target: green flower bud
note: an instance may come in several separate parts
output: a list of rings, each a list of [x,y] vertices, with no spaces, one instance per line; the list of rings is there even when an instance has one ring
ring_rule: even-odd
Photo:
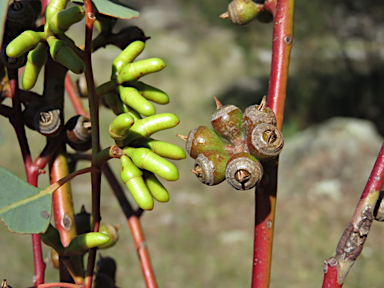
[[[50,53],[53,59],[54,60],[59,63],[66,67],[74,73],[79,74],[83,73],[85,69],[85,65],[81,58],[71,49],[65,41],[59,40],[52,36],[47,39],[50,49]]]
[[[45,19],[49,19],[53,16],[52,15],[62,10],[65,9],[66,6],[68,1],[66,0],[51,0],[45,11]]]
[[[6,52],[7,56],[13,58],[17,58],[21,56],[23,54],[35,48],[44,37],[44,33],[42,32],[36,32],[29,30],[27,30],[22,33],[7,45]]]
[[[60,234],[56,228],[50,224],[48,227],[47,231],[44,233],[40,233],[39,235],[42,242],[48,246],[54,249],[61,255],[64,250],[64,248],[61,242]]]
[[[166,189],[153,173],[146,171],[144,171],[144,175],[143,177],[144,181],[153,197],[153,198],[159,202],[168,202],[170,198],[168,191]]]
[[[65,249],[64,254],[66,256],[77,255],[81,255],[85,253],[90,249],[96,247],[97,247],[106,243],[109,241],[109,236],[103,233],[97,232],[91,232],[83,234],[82,234],[73,238],[68,247]]]
[[[148,74],[160,71],[166,67],[166,65],[164,61],[158,58],[150,58],[125,65],[117,77],[117,82],[120,84],[124,82],[136,80]]]
[[[138,92],[135,88],[131,87],[127,87],[119,86],[119,91],[122,102],[131,107],[135,110],[141,114],[145,116],[151,116],[155,114],[156,114],[156,112],[155,107]]]
[[[131,160],[128,156],[122,155],[120,159],[121,165],[121,178],[130,192],[136,202],[138,206],[145,210],[153,210],[154,202],[152,196],[144,182],[142,177],[143,173]]]
[[[109,134],[111,138],[113,138],[118,146],[123,146],[121,141],[127,137],[130,127],[133,125],[134,121],[133,117],[126,113],[125,113],[118,115],[111,123],[109,127]]]
[[[110,78],[116,78],[124,66],[125,66],[129,63],[130,63],[143,51],[145,47],[145,43],[141,41],[135,41],[126,47],[114,60],[112,64],[112,77]]]
[[[154,173],[164,179],[170,181],[175,181],[179,179],[179,174],[178,170],[175,165],[168,161],[164,159],[147,148],[138,148],[126,147],[123,149],[123,153],[129,156],[132,160],[135,165],[141,169],[144,169]]]
[[[108,223],[106,224],[101,224],[99,230],[99,232],[103,233],[109,236],[109,241],[106,243],[97,247],[100,249],[105,249],[111,247],[115,245],[119,238],[118,231],[118,227],[119,225],[115,227]]]
[[[67,9],[58,12],[54,14],[53,14],[51,18],[49,18],[48,23],[49,28],[52,32],[56,34],[63,33],[69,29],[72,25],[80,21],[84,18],[85,14],[85,13],[84,9],[80,6],[74,6]]]
[[[33,88],[36,83],[39,74],[47,59],[47,48],[45,44],[41,43],[39,43],[37,47],[33,50],[28,53],[27,61],[22,80],[22,85],[24,90],[29,90]]]
[[[174,114],[170,113],[163,113],[151,116],[146,118],[135,121],[134,125],[131,128],[128,136],[125,141],[126,144],[138,139],[148,137],[152,135],[152,134],[161,130],[172,128],[178,125],[180,121],[178,117]]]
[[[141,147],[143,146],[149,148],[155,153],[160,156],[163,157],[175,160],[179,160],[184,159],[186,158],[186,154],[184,150],[178,146],[170,143],[150,138],[145,138],[138,140],[131,144],[136,147]]]
[[[131,85],[138,90],[139,93],[145,98],[155,103],[164,105],[169,103],[169,99],[168,95],[164,92],[156,88],[139,81],[134,81],[129,83],[129,85]]]

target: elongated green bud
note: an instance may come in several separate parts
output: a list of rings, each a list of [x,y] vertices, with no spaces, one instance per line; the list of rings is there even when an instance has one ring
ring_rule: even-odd
[[[123,111],[126,109],[128,109],[124,103],[123,104],[118,94],[114,93],[110,93],[105,95],[104,94],[104,99],[109,108],[112,110],[115,115],[118,115],[125,112]]]
[[[84,18],[85,13],[84,9],[80,6],[74,6],[67,9],[58,12],[54,14],[53,14],[51,18],[49,18],[48,23],[49,28],[52,32],[56,34],[63,33],[69,29],[72,25],[80,21]]]
[[[63,253],[64,249],[64,248],[61,242],[60,235],[58,231],[55,227],[50,224],[48,227],[47,231],[44,233],[40,233],[39,235],[42,242],[48,246],[49,246],[56,250],[59,254]]]
[[[138,148],[126,147],[123,149],[123,153],[129,156],[132,160],[135,165],[141,169],[147,170],[157,175],[166,180],[171,181],[175,181],[179,179],[179,174],[178,170],[175,165],[168,161],[164,159],[147,148]]]
[[[73,238],[68,247],[65,249],[64,254],[66,256],[77,255],[81,255],[85,253],[90,249],[104,244],[108,242],[109,240],[109,236],[103,233],[99,232],[90,232],[88,233],[82,234]]]
[[[119,238],[118,229],[119,225],[115,227],[108,223],[104,224],[101,224],[99,230],[99,232],[106,234],[109,238],[109,241],[106,243],[97,247],[100,249],[105,249],[111,247],[115,245]]]
[[[7,45],[6,52],[7,56],[11,58],[17,58],[24,54],[25,53],[35,48],[44,37],[44,33],[42,32],[36,32],[29,30],[27,30],[22,33]]]
[[[178,125],[180,121],[176,115],[172,113],[163,113],[155,115],[139,120],[135,121],[134,125],[131,128],[128,136],[125,141],[126,144],[138,139],[148,137],[152,135],[152,134],[161,130],[172,128]]]
[[[133,81],[135,82],[130,82],[129,84],[136,88],[141,95],[148,100],[149,100],[155,103],[164,105],[169,103],[169,99],[168,95],[164,92],[156,88],[146,84],[140,81]]]
[[[63,10],[66,7],[68,0],[51,0],[45,11],[45,19],[49,19],[53,16],[52,15],[59,11]]]
[[[179,160],[184,159],[186,158],[186,154],[184,150],[178,146],[170,143],[150,138],[145,138],[138,140],[131,144],[136,147],[141,147],[143,146],[149,148],[155,153],[160,156],[163,157],[175,160]]]
[[[79,74],[83,73],[85,69],[85,65],[81,58],[71,49],[65,41],[59,40],[52,36],[47,39],[50,49],[50,53],[53,59],[54,60],[59,63],[66,67],[74,73]]]
[[[121,178],[132,195],[138,206],[145,210],[153,210],[154,202],[152,196],[144,182],[142,177],[143,173],[132,161],[128,156],[122,155],[120,159],[121,165]]]
[[[130,63],[143,51],[145,47],[145,43],[141,41],[135,41],[126,47],[114,60],[112,64],[112,79],[117,77],[117,76],[120,72],[124,66]]]
[[[131,87],[127,87],[119,86],[119,91],[122,102],[131,107],[135,110],[141,114],[145,116],[151,116],[155,114],[156,114],[156,112],[155,107],[138,92],[135,88]]]
[[[124,113],[123,113],[119,115],[111,122],[111,123],[109,127],[109,134],[111,138],[115,140],[117,145],[119,146],[123,146],[123,144],[122,140],[126,138],[130,129],[134,122],[134,121],[133,117],[128,114]]]
[[[39,43],[37,47],[33,50],[28,53],[27,61],[24,72],[22,80],[22,85],[24,90],[29,90],[35,86],[36,82],[39,74],[47,59],[47,48],[45,44],[41,43]]]
[[[166,67],[166,65],[164,61],[158,58],[150,58],[125,65],[117,77],[117,82],[120,84],[124,82],[136,80],[148,74],[160,71]]]
[[[154,199],[158,201],[159,202],[168,202],[170,198],[168,191],[166,189],[153,173],[146,171],[144,171],[143,179]]]

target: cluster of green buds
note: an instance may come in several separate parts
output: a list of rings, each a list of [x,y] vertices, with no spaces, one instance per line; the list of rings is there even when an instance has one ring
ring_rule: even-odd
[[[47,7],[45,13],[45,17],[46,21],[43,32],[28,30],[24,31],[10,42],[6,47],[5,51],[8,63],[18,63],[17,59],[24,57],[27,53],[27,60],[25,65],[25,69],[22,80],[22,86],[24,90],[29,90],[34,87],[39,74],[47,59],[48,49],[52,59],[66,67],[74,73],[79,74],[83,73],[85,69],[85,65],[81,58],[82,51],[78,48],[72,40],[64,34],[69,28],[69,27],[83,19],[85,15],[84,9],[80,6],[74,6],[66,8],[68,0],[52,0]],[[23,64],[20,60],[21,65]]]
[[[247,107],[244,113],[237,107],[233,105],[223,105],[215,98],[217,106],[217,110],[212,114],[211,121],[213,129],[204,126],[200,126],[192,130],[188,136],[178,136],[186,141],[186,149],[188,153],[195,161],[194,167],[191,171],[196,175],[201,182],[207,185],[215,185],[220,183],[226,179],[231,186],[238,190],[247,190],[252,188],[259,184],[263,177],[263,168],[262,163],[278,156],[281,151],[284,142],[282,133],[276,126],[276,119],[274,113],[266,104],[266,96],[259,105],[254,105]]]
[[[162,70],[166,66],[163,60],[156,58],[147,59],[133,62],[136,57],[144,50],[145,43],[141,41],[135,41],[126,47],[116,58],[113,62],[111,80],[97,88],[98,95],[103,95],[105,102],[117,116],[109,125],[109,135],[122,150],[121,163],[121,178],[127,187],[140,208],[147,210],[152,210],[154,206],[154,199],[160,202],[168,202],[169,194],[156,175],[168,181],[176,181],[179,177],[179,172],[175,165],[163,157],[175,160],[184,159],[186,155],[183,149],[170,143],[153,139],[151,135],[161,130],[175,127],[180,121],[176,114],[166,113],[157,114],[154,106],[151,102],[159,104],[166,104],[170,101],[168,95],[162,91],[139,81],[142,76]]]
[[[273,17],[271,13],[265,9],[264,3],[257,3],[251,0],[233,0],[228,6],[227,12],[220,15],[220,18],[226,19],[229,18],[232,23],[236,25],[243,25],[247,24],[253,20],[256,19],[263,23],[267,23],[273,21]]]

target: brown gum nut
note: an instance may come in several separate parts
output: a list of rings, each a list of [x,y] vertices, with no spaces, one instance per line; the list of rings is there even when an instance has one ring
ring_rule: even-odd
[[[201,152],[205,151],[210,150],[215,150],[223,152],[227,151],[228,152],[232,151],[232,146],[222,141],[220,137],[214,130],[209,128],[205,126],[200,126],[193,129],[189,134],[187,138],[186,145],[186,149],[189,155],[195,160]]]
[[[90,120],[86,117],[81,115],[78,115],[73,117],[66,123],[66,130],[68,141],[72,143],[84,143],[91,139],[91,132],[90,125],[86,125],[90,124]]]
[[[267,123],[276,126],[277,121],[274,112],[269,108],[265,106],[261,108],[261,105],[253,105],[248,107],[247,107],[243,115],[243,127],[244,133],[248,138],[249,133],[252,132],[253,128],[257,125],[261,123]]]
[[[243,152],[244,153],[239,153],[232,156],[227,163],[225,173],[227,181],[231,186],[238,190],[248,190],[256,186],[261,180],[263,176],[263,168],[260,162],[251,155]]]
[[[196,174],[198,178],[202,183],[210,186],[218,184],[225,180],[225,170],[226,164],[230,157],[229,154],[215,150],[209,150],[203,152],[199,154],[195,161],[194,170],[198,174]]]
[[[225,105],[216,110],[212,115],[211,119],[211,123],[213,127],[220,136],[225,139],[230,141],[233,145],[237,145],[239,143],[243,140],[242,121],[242,114],[241,110],[237,107],[233,105]]]
[[[275,126],[271,124],[263,123],[256,126],[248,136],[248,145],[250,153],[255,157],[260,160],[266,160],[271,159],[279,155],[283,147],[284,143],[284,139],[282,134],[280,130]]]

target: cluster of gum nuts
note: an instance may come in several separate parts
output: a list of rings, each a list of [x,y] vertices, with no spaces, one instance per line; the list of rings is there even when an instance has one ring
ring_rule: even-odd
[[[233,105],[223,105],[215,98],[217,109],[213,114],[211,118],[212,129],[205,126],[200,126],[190,131],[188,136],[177,135],[181,138],[186,141],[186,149],[190,156],[195,159],[194,168],[191,170],[201,182],[207,185],[215,185],[220,183],[226,179],[231,186],[238,190],[247,190],[252,188],[259,184],[263,177],[263,168],[262,163],[278,156],[282,149],[284,142],[282,133],[276,126],[276,118],[274,113],[267,105],[265,96],[259,105],[254,105],[247,107],[244,113],[237,107]],[[228,139],[229,143],[224,141]]]

